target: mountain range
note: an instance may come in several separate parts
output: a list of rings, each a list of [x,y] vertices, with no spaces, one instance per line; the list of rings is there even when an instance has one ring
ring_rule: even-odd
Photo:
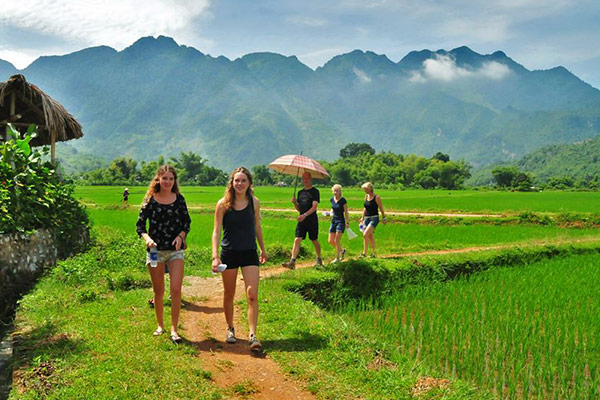
[[[0,81],[18,72],[63,104],[83,124],[84,138],[59,145],[58,156],[71,157],[76,153],[109,159],[122,156],[145,160],[192,151],[207,159],[209,164],[227,170],[239,165],[251,166],[268,163],[280,155],[300,153],[319,159],[337,159],[339,149],[351,142],[367,142],[379,151],[430,156],[440,151],[455,159],[463,158],[477,166],[516,159],[543,146],[580,141],[600,134],[600,92],[562,67],[530,71],[500,51],[485,55],[479,54],[464,46],[448,51],[411,51],[397,63],[377,53],[359,50],[336,56],[314,71],[294,57],[271,53],[253,53],[234,60],[207,55],[193,48],[177,44],[171,37],[143,37],[121,52],[105,46],[88,48],[68,55],[40,57],[23,71],[0,59]]]

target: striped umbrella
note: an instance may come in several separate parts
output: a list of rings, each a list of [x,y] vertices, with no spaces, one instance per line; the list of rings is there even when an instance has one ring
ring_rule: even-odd
[[[269,164],[269,168],[273,169],[281,173],[289,175],[294,175],[297,177],[307,172],[311,174],[312,178],[323,179],[330,176],[320,163],[307,156],[299,155],[285,155],[278,158]]]

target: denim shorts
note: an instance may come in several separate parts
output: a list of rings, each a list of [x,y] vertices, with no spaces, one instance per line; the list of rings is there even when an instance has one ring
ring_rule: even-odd
[[[379,216],[377,215],[375,216],[365,216],[363,220],[363,225],[364,223],[365,228],[372,225],[374,230],[379,223]]]
[[[329,231],[331,233],[341,232],[342,234],[345,230],[345,220],[335,219],[336,218],[332,219],[331,224]]]
[[[158,250],[158,262],[167,265],[170,261],[179,259],[184,260],[184,250]],[[149,252],[147,252],[146,265],[149,266],[151,261]]]

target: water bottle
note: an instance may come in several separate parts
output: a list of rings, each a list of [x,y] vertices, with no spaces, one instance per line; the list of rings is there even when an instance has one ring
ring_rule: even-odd
[[[149,251],[150,253],[150,266],[153,268],[157,267],[158,263],[158,250],[156,246],[152,246],[154,247],[150,247]]]
[[[215,275],[216,275],[218,271],[220,273],[223,272],[225,269],[226,271],[227,265],[225,264],[219,264],[217,268],[217,272],[212,271],[212,274]]]
[[[364,222],[360,222],[359,226],[359,230],[362,232],[364,232],[365,227],[363,223]]]

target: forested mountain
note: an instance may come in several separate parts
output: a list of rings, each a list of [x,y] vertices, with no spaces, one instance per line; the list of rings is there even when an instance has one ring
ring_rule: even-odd
[[[454,160],[463,158],[477,166],[500,161],[514,160],[545,145],[574,142],[600,135],[600,92],[561,67],[540,71],[529,71],[500,51],[483,56],[463,46],[449,51],[413,51],[396,63],[382,55],[358,50],[335,57],[314,71],[292,56],[288,57],[272,53],[254,53],[235,60],[207,55],[193,48],[179,45],[170,37],[144,37],[120,52],[105,46],[90,48],[63,56],[41,57],[20,73],[65,105],[83,125],[85,138],[59,146],[59,154],[88,153],[109,160],[121,156],[144,160],[192,151],[207,159],[209,164],[227,170],[238,165],[266,164],[281,154],[301,153],[320,159],[335,160],[340,148],[350,142],[367,142],[379,151],[430,156],[439,151],[449,154]],[[0,79],[5,79],[16,70],[9,64],[0,63]]]

